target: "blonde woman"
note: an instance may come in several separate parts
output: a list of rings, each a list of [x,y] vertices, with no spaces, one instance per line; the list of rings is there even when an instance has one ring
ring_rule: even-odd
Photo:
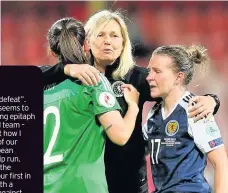
[[[147,184],[145,163],[144,158],[145,150],[145,144],[141,132],[142,112],[143,106],[145,102],[155,100],[150,97],[149,88],[146,78],[148,74],[147,70],[139,66],[135,65],[131,50],[132,50],[127,28],[122,15],[118,12],[113,12],[106,10],[97,13],[90,17],[85,25],[86,37],[86,43],[84,46],[87,51],[87,55],[90,59],[90,64],[78,65],[66,65],[65,67],[60,63],[51,68],[51,66],[44,71],[45,84],[50,84],[57,81],[61,81],[65,79],[64,70],[67,75],[77,78],[85,84],[90,85],[96,84],[99,80],[98,71],[104,74],[112,85],[112,88],[122,109],[122,116],[124,116],[128,108],[121,89],[121,85],[124,83],[132,84],[137,89],[140,94],[139,101],[139,111],[133,133],[130,139],[126,145],[122,147],[116,145],[109,140],[107,140],[105,153],[105,158],[106,176],[110,193],[116,193],[129,192],[134,193],[143,192],[147,192]],[[192,116],[198,114],[197,119],[199,119],[210,113],[212,114],[216,104],[212,97],[203,96],[193,99],[195,100],[200,99],[194,109]],[[215,111],[217,111],[219,104],[219,100],[216,100],[218,104]]]
[[[64,80],[63,82],[49,85],[44,91],[44,166],[43,170],[44,174],[44,193],[108,193],[108,190],[105,173],[104,158],[104,147],[106,136],[113,142],[119,145],[124,145],[130,137],[133,131],[138,111],[138,102],[139,94],[133,86],[129,85],[125,85],[124,96],[128,104],[128,111],[123,119],[119,111],[120,107],[111,89],[111,87],[106,77],[100,74],[102,80],[98,86],[93,87],[82,84],[73,78]],[[47,37],[49,49],[61,63],[85,63],[87,60],[84,54],[83,48],[85,36],[84,26],[79,22],[73,18],[62,18],[54,23],[49,30]]]

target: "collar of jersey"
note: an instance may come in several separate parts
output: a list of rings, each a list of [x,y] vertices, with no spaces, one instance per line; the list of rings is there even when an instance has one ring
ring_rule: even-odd
[[[177,101],[172,110],[173,111],[169,111],[171,112],[166,116],[165,117],[164,109],[163,104],[164,106],[164,101],[161,102],[161,112],[163,120],[166,120],[173,112],[176,108],[179,103],[181,102],[184,97],[190,94],[190,92],[189,91],[185,91],[181,98]]]

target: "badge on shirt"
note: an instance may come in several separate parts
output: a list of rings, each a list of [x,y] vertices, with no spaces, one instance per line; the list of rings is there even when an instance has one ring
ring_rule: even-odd
[[[166,126],[165,131],[168,136],[173,136],[177,133],[179,129],[179,125],[177,121],[176,120],[172,120],[168,122]]]
[[[100,105],[101,105],[105,107],[110,108],[114,106],[115,104],[115,99],[113,95],[107,92],[103,92],[101,93],[100,93],[99,97],[99,101]]]
[[[205,123],[207,124],[207,126],[206,131],[209,136],[214,137],[219,137],[220,136],[220,132],[218,127],[216,123],[213,121]]]
[[[121,81],[117,81],[113,83],[112,86],[113,93],[114,93],[116,97],[122,97],[124,94],[121,88],[122,85],[126,83],[123,82]]]

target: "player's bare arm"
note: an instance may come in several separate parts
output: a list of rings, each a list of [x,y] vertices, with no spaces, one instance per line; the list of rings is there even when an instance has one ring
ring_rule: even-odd
[[[228,177],[228,160],[226,151],[224,146],[222,146],[208,153],[207,155],[214,168],[215,171],[214,186],[215,193],[226,193],[228,189],[228,185],[227,181]]]
[[[113,111],[105,113],[99,116],[98,117],[99,120],[102,126],[104,127],[107,134],[111,141],[119,145],[125,145],[126,143],[129,139],[132,133],[135,126],[135,123],[139,109],[137,104],[138,102],[139,94],[135,88],[133,86],[129,85],[124,85],[123,87],[124,91],[124,95],[126,100],[128,104],[128,110],[126,114],[123,119],[119,111]]]

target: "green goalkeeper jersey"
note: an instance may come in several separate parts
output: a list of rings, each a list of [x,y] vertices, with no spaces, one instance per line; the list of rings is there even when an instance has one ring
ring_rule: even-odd
[[[119,105],[112,92],[111,87],[107,79],[101,74],[101,81],[98,86],[93,87],[77,84],[68,79],[61,83],[49,89],[44,91],[44,193],[108,193],[108,191],[105,174],[104,159],[105,132],[101,125],[97,122],[96,115],[115,110],[120,109]]]

